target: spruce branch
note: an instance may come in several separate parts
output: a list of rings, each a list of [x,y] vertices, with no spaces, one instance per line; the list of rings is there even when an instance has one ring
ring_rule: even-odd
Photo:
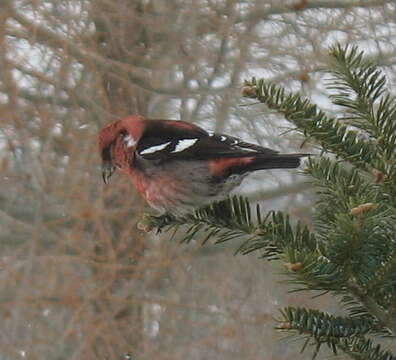
[[[269,260],[280,259],[280,254],[284,253],[286,247],[290,247],[300,251],[305,251],[312,252],[316,251],[317,243],[314,234],[309,231],[308,227],[303,225],[299,222],[293,226],[290,221],[290,217],[280,212],[269,212],[265,221],[261,226],[260,236],[246,240],[237,251],[245,255],[257,250],[261,250],[261,257]],[[260,209],[259,204],[256,209]]]
[[[266,104],[269,108],[277,111],[284,115],[284,117],[296,126],[296,130],[301,131],[308,140],[311,139],[320,144],[324,151],[331,152],[343,159],[347,160],[363,170],[370,171],[377,163],[375,148],[376,143],[373,141],[362,139],[356,131],[348,129],[346,125],[329,116],[308,100],[302,98],[298,93],[294,93],[287,94],[283,88],[274,84],[267,83],[262,79],[257,81],[254,77],[251,81],[246,82],[247,85],[252,87],[255,91],[255,97],[261,102]]]
[[[358,279],[361,284],[375,279],[377,273],[372,269],[381,267],[381,263],[387,260],[389,241],[380,240],[384,244],[382,256],[374,246],[378,241],[374,231],[370,235],[374,241],[370,244],[368,250],[364,248],[368,235],[364,235],[364,241],[359,242],[362,247],[359,257],[359,247],[352,251],[345,251],[345,239],[351,236],[350,225],[341,228],[341,234],[337,236],[340,224],[336,223],[331,227],[320,232],[318,237],[305,226],[300,223],[292,224],[289,217],[281,212],[270,212],[264,219],[259,204],[254,211],[246,198],[236,196],[201,209],[194,214],[183,218],[177,218],[167,215],[159,217],[149,217],[150,224],[149,229],[157,227],[159,231],[188,226],[182,241],[187,243],[200,232],[204,235],[203,243],[214,237],[217,243],[238,239],[243,241],[237,252],[244,254],[259,251],[262,257],[269,260],[282,259],[287,263],[300,265],[290,273],[290,283],[297,285],[299,290],[319,290],[345,294],[349,291],[353,296],[355,304],[354,315],[358,315],[357,306],[361,317],[367,318],[378,298],[352,291],[352,279]],[[317,163],[312,163],[311,167],[319,174],[320,168],[318,164],[332,165],[333,172],[325,171],[328,175],[336,173],[344,180],[344,185],[349,187],[350,181],[359,186],[365,185],[365,181],[356,176],[354,170],[350,172],[336,166],[326,159],[322,159]],[[375,315],[383,326],[394,330],[391,320],[381,306],[377,304]],[[372,225],[378,232],[390,226],[377,227],[373,221]],[[323,176],[325,183],[333,180],[327,176]],[[335,181],[332,186],[336,189],[338,185]],[[370,256],[370,247],[375,252]],[[342,211],[347,212],[346,206]],[[353,260],[358,257],[359,261]],[[352,220],[351,216],[346,214]]]
[[[396,230],[396,219],[393,207],[383,201],[378,186],[360,175],[357,169],[347,169],[339,163],[333,162],[329,159],[324,158],[310,161],[305,171],[312,176],[314,184],[319,189],[317,202],[315,227],[317,231],[317,238],[321,244],[321,250],[324,255],[340,268],[342,268],[344,277],[352,279],[368,290],[364,298],[370,297],[379,305],[389,306],[393,298],[392,289],[396,290],[393,282],[395,278],[390,270],[395,260],[394,234]],[[392,320],[388,318],[387,324],[392,328]],[[347,245],[349,251],[344,251]]]
[[[390,316],[396,320],[396,307],[393,305],[396,304],[396,254],[393,255],[384,265],[377,270],[374,277],[373,276],[374,281],[369,282],[366,287],[368,296],[375,296],[370,294],[375,294],[379,304],[384,308],[390,309]]]
[[[371,297],[367,293],[362,287],[353,282],[349,282],[348,289],[353,296],[362,304],[369,314],[373,315],[383,327],[390,329],[391,333],[396,334],[396,314],[392,314],[381,306]],[[386,331],[385,329],[382,330]]]
[[[307,291],[316,290],[327,292],[331,291],[336,292],[344,292],[348,277],[343,268],[322,255],[320,251],[311,252],[299,251],[292,247],[288,247],[284,249],[284,258],[286,263],[285,266],[290,269],[286,264],[299,264],[298,269],[291,268],[291,272],[288,274],[288,283],[292,284],[295,292],[303,290]]]
[[[212,238],[216,237],[216,243],[219,243],[242,237],[244,240],[236,253],[247,254],[260,249],[262,257],[270,260],[279,259],[279,255],[285,252],[285,248],[290,247],[305,251],[313,252],[317,250],[317,243],[314,235],[307,227],[298,222],[295,226],[291,223],[289,216],[279,212],[269,212],[264,218],[259,204],[254,207],[250,204],[249,200],[241,196],[233,196],[222,201],[213,203],[209,206],[202,208],[190,215],[178,218],[167,214],[160,216],[144,216],[138,225],[140,229],[148,231],[156,228],[158,232],[177,229],[181,226],[187,227],[182,242],[189,242],[199,231],[205,235],[203,244]]]
[[[318,159],[310,159],[307,163],[304,173],[310,176],[312,184],[317,190],[318,198],[317,202],[319,213],[316,217],[319,218],[323,217],[328,223],[328,219],[335,219],[336,213],[349,213],[351,207],[357,206],[363,202],[376,201],[377,199],[374,184],[370,183],[357,169],[351,168],[346,168],[342,163],[334,161],[326,157],[322,157]]]
[[[396,193],[395,189],[396,181],[396,100],[394,95],[390,94],[386,87],[386,77],[379,68],[371,61],[367,60],[363,52],[356,47],[342,46],[338,44],[330,48],[330,53],[332,66],[330,70],[331,78],[327,83],[327,88],[334,93],[330,96],[334,104],[339,106],[346,112],[338,119],[341,121],[360,130],[376,145],[377,158],[372,165],[374,169],[382,173],[385,180],[385,190],[394,200]]]
[[[379,68],[373,63],[365,58],[363,51],[359,51],[356,46],[350,47],[349,46],[343,47],[338,44],[330,48],[330,54],[332,61],[332,66],[330,70],[331,77],[327,84],[327,88],[334,92],[330,97],[334,104],[341,106],[347,112],[339,119],[363,131],[376,142],[377,146],[376,150],[383,163],[380,169],[382,170],[386,168],[386,162],[393,160],[396,153],[396,138],[394,135],[396,131],[396,99],[387,92],[386,85],[386,80],[385,76]]]
[[[355,359],[386,360],[392,360],[396,359],[390,352],[381,349],[379,345],[374,346],[371,340],[365,338],[365,336],[383,332],[374,319],[366,318],[354,319],[352,318],[338,317],[316,310],[302,308],[286,307],[281,312],[282,317],[279,321],[278,330],[283,331],[294,331],[307,338],[302,350],[304,350],[310,341],[316,347],[312,358],[316,358],[322,345],[327,345],[336,356],[339,350],[343,351]]]
[[[205,234],[203,244],[213,237],[216,237],[216,244],[237,238],[249,236],[252,240],[265,231],[265,221],[262,217],[259,205],[256,207],[254,215],[248,200],[243,197],[238,196],[234,196],[223,201],[214,203],[209,206],[203,208],[190,215],[183,217],[176,217],[166,214],[158,217],[150,216],[144,218],[140,225],[142,228],[145,224],[149,224],[148,231],[156,227],[158,232],[176,229],[183,225],[187,227],[184,238],[182,242],[188,242],[200,231]]]
[[[286,119],[295,125],[297,130],[302,132],[307,138],[319,143],[323,150],[334,154],[338,157],[367,172],[374,172],[381,173],[385,192],[396,207],[396,99],[386,88],[386,79],[380,69],[366,56],[355,47],[336,45],[330,49],[330,69],[331,79],[327,81],[327,87],[332,93],[329,98],[345,112],[337,118],[331,117],[297,93],[288,93],[280,86],[267,82],[263,79],[257,80],[253,78],[249,81],[245,81],[244,92],[245,96],[256,99],[284,115]]]
[[[301,308],[287,307],[281,310],[282,317],[278,329],[282,330],[284,328],[296,330],[302,333],[306,333],[320,340],[323,339],[329,340],[329,338],[341,338],[345,337],[366,335],[375,332],[376,324],[372,321],[368,319],[349,319],[339,316],[338,317],[316,310]]]
[[[375,345],[371,339],[367,339],[359,337],[354,337],[350,339],[346,338],[341,339],[337,347],[347,354],[353,359],[358,360],[396,360],[396,356],[389,351],[381,349],[383,348],[379,345]]]

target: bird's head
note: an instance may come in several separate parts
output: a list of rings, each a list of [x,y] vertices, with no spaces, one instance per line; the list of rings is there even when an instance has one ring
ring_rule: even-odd
[[[102,160],[102,174],[103,180],[107,185],[109,179],[116,169],[117,167],[122,169],[132,162],[137,144],[143,133],[145,118],[141,116],[134,115],[122,119],[109,124],[100,130],[98,137],[98,142],[99,150]]]

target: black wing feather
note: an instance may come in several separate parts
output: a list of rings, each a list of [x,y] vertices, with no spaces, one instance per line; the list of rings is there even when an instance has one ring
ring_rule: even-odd
[[[249,157],[253,154],[261,154],[264,156],[272,156],[278,154],[278,152],[258,145],[245,142],[235,137],[222,134],[210,133],[195,125],[181,121],[150,120],[142,137],[139,142],[137,149],[137,154],[142,158],[148,160],[206,160],[216,158]]]
[[[147,138],[137,149],[139,155],[145,159],[150,160],[168,160],[172,159],[183,160],[206,160],[216,158],[249,157],[250,156],[260,154],[264,156],[273,156],[279,152],[253,144],[240,141],[236,142],[236,138],[230,138],[223,135],[216,134],[215,136],[203,136],[199,138],[190,138],[170,139],[165,137]],[[192,140],[197,139],[194,143],[184,148],[182,145],[188,140]],[[182,150],[178,150],[181,146]]]

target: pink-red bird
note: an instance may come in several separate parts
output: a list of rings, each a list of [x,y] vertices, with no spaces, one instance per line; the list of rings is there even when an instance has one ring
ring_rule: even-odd
[[[280,154],[276,151],[243,141],[235,137],[208,132],[197,126],[183,121],[165,120],[148,120],[141,116],[134,115],[112,123],[104,127],[98,134],[99,149],[102,159],[103,180],[106,184],[116,168],[129,175],[137,190],[146,200],[150,206],[164,213],[166,212],[176,216],[185,215],[201,207],[225,198],[251,172],[264,169],[295,168],[300,165],[300,158],[309,154]]]

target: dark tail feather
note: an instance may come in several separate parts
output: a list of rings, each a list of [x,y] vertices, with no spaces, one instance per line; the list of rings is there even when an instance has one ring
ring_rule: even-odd
[[[272,169],[293,168],[297,168],[300,164],[300,158],[308,156],[312,154],[276,154],[264,157],[258,157],[250,164],[244,170],[252,171],[264,169]]]

